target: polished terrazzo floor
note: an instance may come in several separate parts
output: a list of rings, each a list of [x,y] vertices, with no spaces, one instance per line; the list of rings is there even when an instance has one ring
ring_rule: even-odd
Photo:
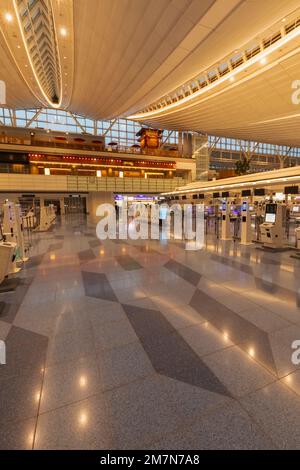
[[[0,448],[43,449],[271,449],[300,448],[300,367],[291,362],[291,343],[300,338],[300,261],[290,258],[290,253],[264,253],[253,246],[241,248],[237,243],[219,242],[208,236],[206,249],[198,252],[186,252],[182,243],[161,241],[99,241],[95,235],[95,228],[82,216],[74,215],[59,221],[51,232],[34,235],[31,258],[17,277],[17,286],[13,292],[0,293],[0,339],[6,340],[7,364],[0,366]]]

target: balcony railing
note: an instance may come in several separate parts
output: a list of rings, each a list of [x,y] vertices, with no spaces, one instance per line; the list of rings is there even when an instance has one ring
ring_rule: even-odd
[[[102,147],[101,145],[94,144],[86,142],[81,144],[73,142],[49,141],[51,142],[33,139],[19,138],[14,136],[4,135],[0,135],[0,144],[21,145],[31,147],[31,146],[38,147],[66,149],[71,149],[85,151],[115,153],[136,155],[155,156],[177,158],[181,157],[188,158],[190,157],[181,155],[179,151],[160,148],[158,149],[146,149],[124,146],[119,145]]]

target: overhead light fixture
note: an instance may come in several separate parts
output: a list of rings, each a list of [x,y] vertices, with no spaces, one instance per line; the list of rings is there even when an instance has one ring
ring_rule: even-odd
[[[235,80],[235,76],[232,76],[228,79],[232,82]]]
[[[266,57],[262,57],[260,61],[260,62],[262,65],[266,64],[267,60]]]
[[[51,175],[50,174],[50,169],[48,168],[44,168],[44,174],[47,176]]]
[[[22,47],[19,45],[17,45],[17,48],[20,49]]]
[[[124,177],[124,172],[122,171],[119,172],[119,177],[122,178]]]
[[[97,170],[96,172],[96,176],[98,177],[102,177],[102,171],[101,170]]]
[[[7,12],[4,16],[6,21],[8,22],[12,22],[13,20],[13,15],[11,13]]]
[[[66,36],[67,35],[67,31],[65,27],[62,27],[60,30],[61,37],[62,36]]]

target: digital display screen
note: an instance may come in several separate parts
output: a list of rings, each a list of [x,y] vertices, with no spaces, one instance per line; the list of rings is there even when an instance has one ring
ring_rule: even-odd
[[[258,188],[254,190],[254,195],[257,196],[264,196],[265,194],[265,189],[263,188]]]
[[[265,221],[268,223],[275,223],[276,219],[276,214],[274,213],[266,213]]]
[[[298,213],[299,213],[299,208],[300,210],[299,206],[294,206],[292,211]]]
[[[242,209],[243,212],[246,212],[248,207],[248,206],[247,202],[243,202]]]
[[[285,192],[286,196],[288,194],[299,194],[299,187],[297,186],[293,186],[289,187],[285,187]]]

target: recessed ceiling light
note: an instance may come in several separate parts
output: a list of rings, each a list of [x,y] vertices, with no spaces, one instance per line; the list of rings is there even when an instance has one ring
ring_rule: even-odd
[[[17,48],[20,49],[22,47],[19,45],[17,45]]]
[[[8,22],[12,22],[13,18],[12,14],[8,12],[6,13],[5,14],[5,20]]]
[[[266,57],[263,57],[260,61],[260,62],[262,65],[266,64],[267,60]]]
[[[25,68],[29,67],[27,66],[29,65],[25,64]]]
[[[67,31],[66,28],[62,27],[60,30],[60,34],[63,36],[66,36],[67,35]]]
[[[67,56],[64,56],[64,59],[67,59]]]
[[[229,79],[232,83],[235,79],[234,75],[233,77],[232,75]]]
[[[66,77],[68,75],[66,71],[65,74]]]
[[[286,22],[286,18],[284,18],[283,17],[282,22]]]

